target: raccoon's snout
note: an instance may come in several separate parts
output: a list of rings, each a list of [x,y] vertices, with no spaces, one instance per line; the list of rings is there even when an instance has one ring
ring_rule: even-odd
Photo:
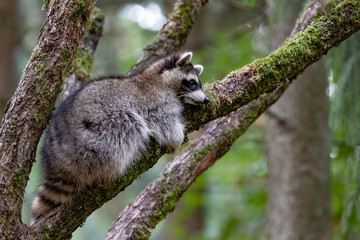
[[[194,105],[202,104],[206,104],[210,102],[210,100],[204,93],[201,89],[198,90],[186,93],[184,96],[183,102]]]
[[[208,104],[210,101],[210,99],[205,95],[203,91],[200,92],[202,93],[200,99],[201,97],[201,101],[197,101],[199,105],[200,104]]]

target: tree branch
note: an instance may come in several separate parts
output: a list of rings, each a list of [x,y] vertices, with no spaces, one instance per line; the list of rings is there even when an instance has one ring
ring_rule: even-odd
[[[0,177],[0,230],[0,239],[4,236],[11,236],[15,239],[24,239],[29,233],[29,229],[21,223],[21,213],[24,191],[32,164],[35,159],[36,147],[42,133],[51,115],[56,97],[59,93],[61,84],[69,69],[86,22],[94,5],[94,0],[74,1],[64,1],[54,0],[49,3],[48,13],[37,43],[28,64],[25,69],[18,88],[7,106],[0,130],[0,152],[1,156]]]
[[[239,136],[243,134],[253,121],[281,96],[290,83],[286,82],[271,93],[264,94],[254,101],[225,117],[214,120],[203,134],[181,154],[168,163],[160,177],[153,182],[129,205],[119,214],[118,218],[110,230],[105,239],[139,239],[148,238],[152,229],[175,207],[176,203],[191,184],[203,171],[212,166],[214,162],[224,155]],[[328,5],[322,0],[315,0],[308,3],[296,24],[290,38],[300,30],[304,30],[310,22],[321,14],[327,13],[330,9]]]
[[[304,8],[303,12],[299,15],[301,16],[297,19],[295,26],[292,31],[289,37],[290,38],[291,38],[297,33],[304,30],[308,25],[313,20],[328,13],[330,10],[341,2],[343,2],[343,0],[328,1],[324,2],[324,0],[309,0]]]

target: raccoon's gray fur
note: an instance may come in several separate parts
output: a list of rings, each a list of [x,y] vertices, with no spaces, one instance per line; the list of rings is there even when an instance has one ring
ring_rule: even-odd
[[[87,187],[108,182],[122,175],[128,167],[141,157],[151,138],[156,140],[160,145],[165,147],[171,152],[175,151],[184,141],[184,126],[182,118],[183,103],[194,104],[207,103],[209,100],[203,92],[200,81],[198,77],[204,68],[200,65],[193,65],[190,61],[193,53],[177,53],[170,56],[160,59],[147,67],[139,73],[124,77],[107,77],[91,82],[75,92],[62,102],[56,110],[46,131],[44,143],[41,152],[41,163],[44,176],[44,180],[32,205],[32,222],[50,210],[60,205],[69,203],[75,195]]]

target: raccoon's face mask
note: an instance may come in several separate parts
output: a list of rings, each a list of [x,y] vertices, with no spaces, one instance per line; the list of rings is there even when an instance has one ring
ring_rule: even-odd
[[[181,98],[183,102],[194,105],[203,104],[207,104],[210,100],[205,94],[202,89],[202,85],[199,76],[203,70],[203,65],[194,65],[191,63],[192,53],[188,52],[189,53],[184,53],[176,63],[176,66],[183,70],[182,72],[187,74],[183,75],[181,79]]]

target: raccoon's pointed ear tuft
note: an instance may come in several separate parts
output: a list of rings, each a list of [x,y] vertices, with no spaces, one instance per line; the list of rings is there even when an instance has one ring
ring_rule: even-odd
[[[203,66],[201,65],[195,65],[194,67],[197,72],[198,70],[198,75],[200,75],[201,74],[203,70]]]
[[[192,52],[186,52],[182,54],[180,58],[176,63],[176,67],[177,66],[185,65],[190,63],[192,58]]]

